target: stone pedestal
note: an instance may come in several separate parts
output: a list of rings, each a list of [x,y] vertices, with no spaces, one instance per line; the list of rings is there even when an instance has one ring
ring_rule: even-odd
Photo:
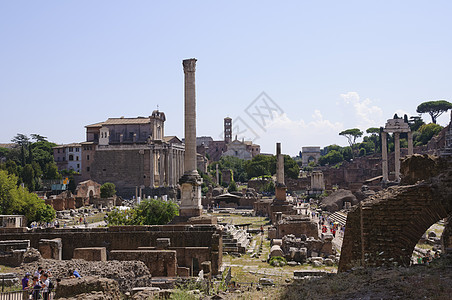
[[[277,184],[276,188],[275,186],[275,197],[277,201],[285,201],[286,199],[286,195],[287,187],[284,185],[280,185]]]
[[[180,216],[187,217],[194,217],[202,215],[201,194],[201,190],[202,178],[198,175],[189,175],[185,174],[180,180],[181,188],[181,197]]]

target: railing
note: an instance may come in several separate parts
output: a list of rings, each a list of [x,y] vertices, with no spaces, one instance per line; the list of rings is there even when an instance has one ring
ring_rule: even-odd
[[[21,291],[0,292],[0,300],[24,300],[35,299],[44,300],[43,296],[43,292],[40,290],[35,291],[39,294],[39,296],[35,294],[36,295],[31,294],[32,290],[19,290]],[[51,291],[48,295],[47,300],[51,300],[55,299],[55,292]]]

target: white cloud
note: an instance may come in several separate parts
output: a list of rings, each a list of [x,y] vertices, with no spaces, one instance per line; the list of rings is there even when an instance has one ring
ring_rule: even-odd
[[[383,126],[385,121],[383,117],[383,110],[379,107],[373,104],[372,100],[368,98],[361,100],[359,94],[356,92],[348,92],[348,93],[340,95],[346,107],[354,112],[353,116],[355,124],[349,127],[357,127],[364,130],[370,127],[378,127]]]
[[[256,143],[261,144],[262,152],[269,153],[274,153],[275,143],[280,141],[282,144],[283,152],[293,156],[297,154],[303,146],[319,146],[323,147],[331,144],[343,142],[341,138],[338,134],[344,127],[342,123],[325,120],[319,110],[315,110],[311,116],[311,120],[307,121],[303,119],[295,120],[290,119],[286,113],[276,116],[267,124],[265,133],[261,133],[261,138],[257,139]]]

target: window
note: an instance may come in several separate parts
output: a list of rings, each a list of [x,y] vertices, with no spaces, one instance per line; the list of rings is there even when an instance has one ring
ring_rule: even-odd
[[[88,154],[87,156],[87,160],[90,160],[90,156]]]
[[[69,147],[69,152],[73,152],[73,147]]]
[[[80,168],[80,164],[77,164],[77,168]]]
[[[68,159],[70,160],[68,161],[73,161],[74,160],[74,156],[71,154],[70,154]]]
[[[78,147],[74,149],[76,150],[74,151],[79,152],[79,148]]]
[[[57,152],[60,153],[60,149],[57,149]]]
[[[57,157],[57,161],[60,161],[60,157]]]
[[[65,161],[65,157],[62,157],[62,160]]]
[[[79,159],[79,156],[76,156],[76,161],[80,160]]]
[[[86,169],[88,173],[90,171],[90,167],[88,167]]]

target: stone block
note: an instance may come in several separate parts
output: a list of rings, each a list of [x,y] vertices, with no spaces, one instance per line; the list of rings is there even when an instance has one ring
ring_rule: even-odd
[[[38,249],[41,254],[42,258],[47,259],[63,260],[62,259],[62,242],[61,238],[57,238],[53,239],[41,239],[39,242],[39,247]]]
[[[106,248],[104,247],[93,247],[89,248],[76,248],[74,249],[73,258],[76,259],[83,259],[87,261],[107,261]]]
[[[284,257],[284,254],[280,246],[278,245],[273,245],[271,248],[270,253],[270,257],[272,257],[279,256]]]
[[[190,268],[186,267],[177,267],[177,276],[182,277],[189,277],[190,275]]]
[[[175,277],[177,273],[177,264],[176,251],[172,250],[111,250],[109,260],[130,261],[141,261],[145,263],[149,270],[152,276],[157,277]]]
[[[270,240],[278,238],[277,237],[277,230],[274,228],[269,228],[268,231],[268,237]]]
[[[276,245],[282,246],[282,239],[272,239],[271,242],[271,246]]]
[[[204,275],[210,274],[211,272],[211,262],[209,261],[205,261],[201,263],[201,266],[204,273]]]
[[[169,246],[170,248],[171,241],[170,243],[170,238],[157,238],[156,241],[156,249],[159,250],[168,250]]]
[[[333,236],[332,234],[328,233],[322,233],[321,235],[322,241],[326,242],[327,241],[332,241],[334,237]]]

